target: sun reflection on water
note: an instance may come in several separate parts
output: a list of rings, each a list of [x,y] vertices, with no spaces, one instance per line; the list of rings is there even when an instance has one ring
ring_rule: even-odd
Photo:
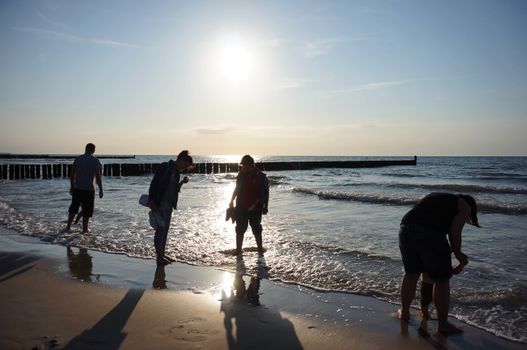
[[[212,292],[213,297],[218,300],[221,300],[223,296],[224,297],[229,298],[232,296],[233,290],[234,275],[231,273],[227,272],[223,272],[223,278],[222,280],[217,287]]]

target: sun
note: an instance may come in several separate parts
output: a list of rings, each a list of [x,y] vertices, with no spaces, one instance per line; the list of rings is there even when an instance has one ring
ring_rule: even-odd
[[[244,82],[250,80],[254,73],[254,58],[249,46],[239,34],[228,34],[218,39],[217,52],[215,56],[216,62],[216,69],[218,74],[221,78],[231,82],[238,83]]]

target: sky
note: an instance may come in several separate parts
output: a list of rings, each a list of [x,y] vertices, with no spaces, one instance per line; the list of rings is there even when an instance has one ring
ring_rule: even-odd
[[[257,155],[343,155],[347,156],[450,155],[527,155],[527,0],[402,0],[288,1],[284,0],[246,1],[162,1],[0,0],[0,153],[82,154],[86,142],[96,143],[98,154],[177,154],[183,148],[196,155],[252,154]]]

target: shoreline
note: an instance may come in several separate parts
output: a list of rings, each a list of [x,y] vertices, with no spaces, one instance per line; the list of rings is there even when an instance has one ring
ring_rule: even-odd
[[[0,226],[0,298],[3,312],[0,318],[0,347],[5,349],[41,347],[74,349],[91,347],[104,348],[173,348],[234,349],[245,347],[301,349],[340,348],[382,349],[389,344],[392,349],[467,349],[524,348],[525,344],[508,340],[451,318],[452,322],[464,329],[464,334],[446,338],[435,334],[435,321],[428,322],[429,337],[421,336],[419,330],[421,319],[416,310],[409,325],[393,317],[398,306],[369,297],[345,293],[315,291],[301,286],[269,281],[265,277],[265,261],[263,265],[258,291],[260,306],[251,305],[245,296],[252,277],[243,275],[243,262],[238,261],[238,273],[221,271],[214,268],[175,263],[161,270],[156,268],[154,261],[88,250],[81,253],[79,248],[72,248],[69,257],[67,247],[32,241]],[[166,289],[153,289],[153,284],[161,288],[166,283]]]

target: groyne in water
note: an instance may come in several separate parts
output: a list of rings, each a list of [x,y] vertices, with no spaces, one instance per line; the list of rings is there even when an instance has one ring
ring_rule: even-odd
[[[0,153],[0,159],[75,159],[79,155],[57,155],[35,154],[20,154],[4,153]],[[137,157],[134,155],[97,155],[97,158],[102,159],[134,159]]]
[[[416,155],[413,159],[403,160],[372,160],[350,161],[310,161],[288,162],[260,162],[255,165],[263,171],[305,170],[320,168],[370,168],[392,166],[406,166],[418,164]],[[18,164],[0,164],[0,179],[5,180],[42,179],[64,178],[69,176],[73,164]],[[121,177],[122,176],[139,176],[153,174],[160,163],[114,163],[112,164],[103,164],[103,176]],[[189,173],[205,174],[224,173],[236,173],[239,169],[239,163],[196,163],[194,167]]]

